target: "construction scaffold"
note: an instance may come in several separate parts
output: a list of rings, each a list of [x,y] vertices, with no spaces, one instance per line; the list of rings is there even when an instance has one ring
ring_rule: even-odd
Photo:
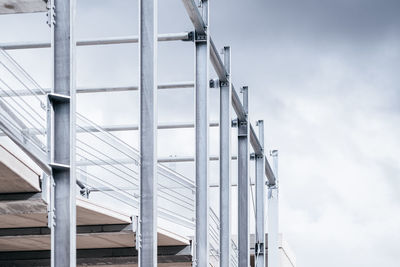
[[[157,266],[160,255],[171,255],[165,262],[177,260],[174,256],[188,255],[193,266],[233,266],[248,267],[253,256],[255,266],[279,267],[277,150],[268,152],[264,143],[264,120],[257,120],[258,134],[250,119],[248,94],[250,89],[246,86],[240,87],[241,99],[232,82],[231,71],[231,51],[229,45],[223,48],[221,57],[209,31],[209,8],[207,0],[181,0],[193,25],[193,31],[167,34],[157,34],[157,0],[139,0],[139,36],[132,36],[76,40],[74,34],[75,0],[43,0],[17,1],[6,11],[0,7],[0,13],[15,13],[46,12],[51,32],[51,42],[0,43],[0,134],[9,138],[44,171],[41,177],[41,194],[47,205],[48,233],[51,237],[50,258],[51,266],[76,266],[83,263],[89,265],[95,263],[78,260],[86,253],[77,247],[77,235],[86,231],[76,222],[80,220],[76,195],[82,198],[113,202],[131,213],[130,230],[135,236],[131,246],[135,250],[126,250],[124,256],[136,257],[135,263],[142,267]],[[92,88],[77,88],[75,78],[76,46],[116,45],[137,42],[140,54],[138,86]],[[98,125],[92,120],[76,112],[76,94],[116,92],[138,91],[140,102],[140,121],[138,125]],[[184,41],[195,46],[195,81],[157,84],[157,42],[171,42]],[[195,122],[157,124],[157,90],[193,88],[195,97]],[[53,85],[51,89],[41,87],[9,54],[7,50],[37,49],[50,48],[53,56]],[[157,158],[157,131],[164,129],[195,128],[195,156]],[[160,243],[160,239],[169,231],[159,232],[160,221],[167,225],[176,225],[170,229],[185,229],[193,235],[184,235],[189,243],[175,252]],[[194,181],[162,165],[171,162],[194,162],[195,170]],[[218,88],[220,97],[219,121],[209,121],[209,88]],[[209,155],[209,127],[219,127],[219,155]],[[237,186],[237,219],[238,231],[237,236],[232,234],[231,223],[232,186]],[[140,143],[138,150],[113,133],[122,131],[138,131]],[[219,161],[219,184],[209,184],[209,161]],[[209,197],[209,187],[219,187],[219,214],[210,207]],[[252,241],[250,232],[250,213],[252,186],[254,186],[255,235]],[[237,152],[233,153],[231,146],[232,128],[237,128]],[[232,184],[231,168],[233,163],[237,164],[237,184]],[[254,184],[250,182],[249,165],[253,161],[255,165]],[[97,253],[93,250],[87,258],[95,259],[105,251],[100,247]],[[218,77],[210,78],[208,65],[212,65]],[[173,235],[177,240],[180,233],[176,231]]]

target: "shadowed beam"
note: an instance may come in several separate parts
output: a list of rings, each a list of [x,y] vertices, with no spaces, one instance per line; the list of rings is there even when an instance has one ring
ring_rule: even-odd
[[[138,264],[138,251],[133,247],[128,248],[112,248],[90,249],[77,249],[77,265],[90,266],[121,265]],[[0,266],[5,267],[17,266],[21,267],[42,266],[50,266],[50,251],[46,250],[47,251],[0,252]],[[185,246],[158,246],[158,263],[162,264],[165,263],[183,263],[187,262],[189,267],[190,266],[192,259],[190,246],[183,245]]]

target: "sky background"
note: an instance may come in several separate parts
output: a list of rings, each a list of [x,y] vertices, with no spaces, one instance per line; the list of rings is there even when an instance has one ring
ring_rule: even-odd
[[[266,0],[241,1],[235,0],[210,1],[210,31],[218,48],[230,44],[232,51],[232,77],[236,87],[249,85],[250,115],[253,122],[264,118],[267,149],[279,149],[280,207],[280,228],[295,254],[298,267],[376,266],[397,267],[400,263],[400,156],[400,0],[282,0],[278,1]],[[138,56],[137,45],[125,45],[77,48],[77,87],[136,85],[138,76]],[[76,31],[77,39],[138,34],[137,2],[125,0],[78,0]],[[137,123],[137,92],[78,96],[78,110],[100,124],[120,124]],[[189,42],[159,43],[159,83],[193,80],[193,45]],[[49,40],[49,31],[44,14],[0,16],[0,42]],[[193,92],[189,88],[159,93],[159,122],[193,121]],[[190,31],[192,27],[181,2],[177,0],[159,0],[159,33]],[[44,88],[51,85],[49,49],[12,52],[14,56]],[[193,155],[194,139],[193,130],[159,132],[159,156]],[[211,121],[218,118],[218,90],[210,89]],[[210,154],[218,154],[218,130],[212,128]],[[217,163],[211,163],[211,180],[217,181]],[[137,136],[131,133],[121,135],[137,146]]]

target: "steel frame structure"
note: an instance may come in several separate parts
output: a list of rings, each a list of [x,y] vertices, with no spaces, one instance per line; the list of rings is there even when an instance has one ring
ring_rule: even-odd
[[[51,0],[49,4],[49,23],[51,27],[52,43],[40,42],[0,44],[0,48],[7,50],[41,48],[51,47],[53,52],[54,68],[54,90],[49,90],[48,99],[51,114],[51,122],[48,127],[50,152],[48,162],[44,162],[43,155],[39,155],[20,144],[36,162],[40,163],[56,185],[53,193],[55,216],[50,219],[52,242],[51,252],[52,266],[76,266],[76,219],[75,190],[76,184],[74,151],[75,143],[75,93],[97,93],[119,91],[140,90],[140,126],[106,126],[107,131],[140,130],[141,177],[140,190],[140,214],[138,234],[139,254],[139,266],[157,266],[157,239],[156,224],[157,220],[156,197],[156,129],[169,129],[195,127],[196,149],[195,158],[171,159],[171,161],[195,161],[196,177],[196,229],[193,260],[194,266],[209,267],[209,246],[208,233],[209,208],[208,181],[209,145],[208,128],[220,126],[220,252],[220,266],[230,266],[231,224],[230,200],[231,196],[231,139],[232,117],[230,110],[231,105],[236,113],[238,132],[238,223],[239,227],[238,240],[239,266],[246,267],[250,266],[249,213],[249,190],[251,185],[249,178],[249,143],[254,151],[255,164],[256,210],[256,231],[255,258],[256,266],[265,266],[265,185],[268,184],[268,255],[268,266],[273,267],[278,266],[278,209],[277,150],[271,153],[274,163],[272,169],[265,153],[263,121],[258,121],[259,132],[258,137],[251,123],[248,112],[248,87],[242,87],[243,101],[241,101],[230,76],[231,71],[230,48],[225,46],[222,60],[211,37],[209,27],[209,11],[208,0],[200,0],[200,6],[193,0],[182,0],[194,28],[193,32],[157,35],[157,0],[139,0],[140,24],[139,36],[134,36],[74,41],[74,28],[75,0]],[[139,43],[140,59],[140,86],[106,88],[75,88],[75,46],[122,44],[120,43]],[[195,81],[162,85],[157,85],[157,41],[193,41],[195,46]],[[194,88],[195,92],[195,123],[157,126],[157,114],[156,109],[157,89],[182,88]],[[220,123],[209,123],[208,106],[208,92],[210,87],[209,70],[210,61],[219,79],[212,81],[220,91]],[[14,135],[6,132],[9,137]]]

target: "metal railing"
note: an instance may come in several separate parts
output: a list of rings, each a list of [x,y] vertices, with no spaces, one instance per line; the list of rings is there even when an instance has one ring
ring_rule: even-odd
[[[94,199],[107,203],[103,200],[108,199],[115,201],[107,202],[116,206],[126,205],[131,208],[131,212],[137,213],[139,206],[139,199],[140,195],[139,188],[139,151],[134,148],[116,136],[106,131],[92,121],[77,113],[77,121],[76,148],[78,181],[87,188],[81,190],[82,193],[89,192],[96,193]],[[175,172],[159,163],[157,167],[158,181],[158,210],[160,218],[162,218],[189,228],[194,229],[194,209],[195,205],[194,193],[195,187],[194,183],[187,178]]]
[[[210,258],[212,258],[217,262],[219,262],[219,256],[220,258],[219,249],[220,236],[219,233],[220,225],[220,221],[218,216],[210,206],[209,213],[209,237],[210,237],[209,241],[210,247]]]
[[[76,113],[76,163],[77,181],[81,188],[80,192],[88,197],[91,191],[91,198],[119,208],[127,206],[132,214],[137,213],[139,206],[139,151],[129,145],[121,139],[102,128],[81,114]],[[34,159],[42,167],[48,168],[47,130],[48,110],[47,96],[48,90],[44,89],[5,51],[0,48],[0,129]],[[191,229],[195,228],[194,216],[195,200],[195,186],[194,182],[159,163],[157,167],[158,179],[158,208],[159,216],[169,221]]]
[[[231,266],[235,267],[238,266],[238,248],[234,240],[231,240],[230,254],[230,258]]]
[[[45,163],[47,158],[46,133],[43,129],[46,129],[47,123],[47,100],[44,91],[34,79],[5,51],[0,48],[0,93],[2,97],[0,99],[0,129],[35,160],[34,161],[41,167],[48,170]]]

